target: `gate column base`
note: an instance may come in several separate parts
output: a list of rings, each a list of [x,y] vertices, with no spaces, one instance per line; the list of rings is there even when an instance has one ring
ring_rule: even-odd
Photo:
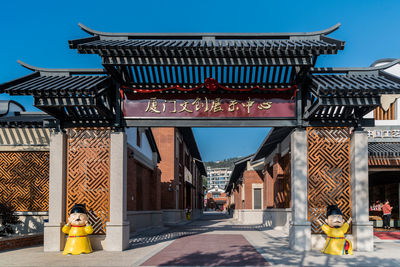
[[[354,249],[358,251],[372,251],[374,250],[374,246],[373,237],[374,239],[373,230],[373,224],[374,223],[370,222],[369,223],[365,224],[367,223],[359,224],[353,223],[352,229],[353,233],[353,240],[354,238],[353,245]]]
[[[295,225],[291,224],[289,228],[289,243],[290,249],[297,251],[310,251],[311,249],[311,223],[309,222],[304,223],[306,224],[300,225]]]
[[[44,251],[47,252],[61,251],[64,249],[65,239],[65,235],[61,230],[64,225],[64,223],[57,224],[45,223],[44,226]]]
[[[122,225],[120,224],[107,223],[106,226],[107,231],[106,238],[106,245],[105,250],[108,251],[122,251],[128,248],[129,246],[129,237],[130,233],[129,222],[125,221]]]

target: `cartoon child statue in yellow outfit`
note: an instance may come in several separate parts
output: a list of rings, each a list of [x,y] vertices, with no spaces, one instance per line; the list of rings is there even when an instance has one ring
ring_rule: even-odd
[[[353,255],[352,245],[349,240],[345,239],[344,234],[348,231],[350,224],[352,220],[351,218],[346,222],[344,221],[342,211],[335,205],[329,205],[327,208],[327,218],[324,223],[322,220],[317,220],[324,232],[328,236],[324,247],[321,251],[322,253],[334,255]]]
[[[91,253],[92,249],[89,238],[86,236],[93,233],[93,229],[90,224],[89,226],[87,212],[84,204],[75,204],[71,209],[67,224],[63,226],[62,230],[64,233],[69,235],[66,245],[63,252],[63,255],[71,254],[76,255],[83,253]]]

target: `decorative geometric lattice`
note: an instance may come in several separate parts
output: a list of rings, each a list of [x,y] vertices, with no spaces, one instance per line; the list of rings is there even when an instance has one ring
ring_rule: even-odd
[[[323,233],[317,222],[317,219],[326,220],[326,206],[330,204],[337,204],[342,211],[346,220],[351,216],[351,202],[350,149],[350,134],[348,128],[307,128],[308,158],[308,218],[311,222],[312,233]]]
[[[67,146],[67,217],[72,206],[76,203],[80,203],[85,204],[89,214],[89,220],[94,229],[94,234],[105,234],[105,230],[106,223],[109,219],[109,200],[110,178],[110,130],[106,128],[77,128],[67,130],[68,139]]]
[[[0,203],[11,203],[17,211],[48,211],[49,191],[49,152],[0,152]]]

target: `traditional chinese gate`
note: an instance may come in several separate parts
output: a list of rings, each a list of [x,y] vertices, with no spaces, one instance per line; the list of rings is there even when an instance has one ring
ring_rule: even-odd
[[[69,41],[70,47],[83,54],[97,54],[101,56],[104,69],[43,69],[20,63],[35,72],[22,78],[0,85],[0,91],[15,95],[34,95],[35,106],[53,116],[55,120],[47,121],[46,126],[56,128],[57,132],[53,137],[53,154],[60,157],[50,157],[50,195],[58,196],[65,191],[62,171],[51,166],[65,166],[66,158],[66,137],[64,133],[67,129],[75,128],[110,127],[110,177],[109,210],[105,212],[100,229],[106,229],[107,250],[121,250],[126,248],[129,229],[125,222],[124,176],[126,157],[126,138],[123,132],[126,127],[154,126],[193,127],[239,127],[243,126],[268,127],[296,127],[299,134],[294,134],[292,140],[296,145],[292,154],[292,165],[296,169],[291,171],[293,218],[291,241],[309,238],[310,227],[308,226],[306,189],[307,181],[307,164],[302,168],[307,153],[305,127],[352,127],[357,130],[364,126],[373,126],[373,120],[363,119],[363,116],[378,106],[382,92],[393,93],[400,92],[400,81],[384,71],[399,61],[384,66],[371,68],[314,68],[318,55],[332,55],[344,49],[344,42],[326,36],[339,28],[339,24],[324,31],[304,33],[162,33],[158,34],[138,33],[108,33],[96,31],[80,25],[91,37]],[[53,210],[50,202],[50,215],[45,240],[53,240],[52,246],[60,247],[59,226],[65,219],[65,213],[59,213],[59,209],[65,211],[64,202],[58,197],[54,197]],[[363,225],[365,218],[357,205],[352,210],[358,224]],[[364,138],[352,138],[354,150],[365,147]],[[359,153],[350,153],[350,160],[365,162]],[[305,250],[310,247],[290,243],[292,248]],[[363,177],[357,170],[352,170],[352,178]],[[351,187],[361,193],[359,183],[352,183]],[[67,204],[75,195],[68,191]],[[96,192],[95,187],[85,188],[86,192]],[[322,209],[317,207],[318,212],[312,216],[320,217]],[[93,174],[87,173],[89,180],[94,178]],[[329,177],[323,176],[328,183]],[[299,162],[293,165],[293,159]],[[321,194],[316,191],[313,196]],[[348,184],[345,190],[350,190]]]

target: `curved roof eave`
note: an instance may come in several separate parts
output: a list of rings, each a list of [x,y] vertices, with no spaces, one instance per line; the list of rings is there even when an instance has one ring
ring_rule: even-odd
[[[23,67],[30,70],[35,72],[46,73],[61,73],[80,74],[106,74],[105,70],[103,69],[94,69],[96,68],[90,69],[76,69],[70,68],[72,69],[66,68],[55,69],[51,68],[45,68],[33,66],[24,62],[20,60],[17,60],[17,64],[18,63]]]
[[[389,59],[392,61],[385,64],[379,66],[365,67],[355,67],[331,68],[322,67],[320,68],[312,68],[310,69],[310,73],[341,73],[362,72],[370,72],[384,70],[393,66],[397,64],[400,64],[400,59]],[[379,63],[386,62],[381,59],[374,62],[373,65]]]
[[[308,37],[321,35],[325,36],[337,30],[341,25],[341,23],[338,23],[324,30],[309,32],[278,33],[117,33],[105,32],[94,30],[80,23],[77,25],[84,31],[89,34],[93,36],[116,37],[122,37],[145,38],[181,38],[198,39],[202,37],[215,37],[219,39],[225,38],[230,39],[256,38],[260,39],[265,38],[288,38],[292,36],[303,37]]]

